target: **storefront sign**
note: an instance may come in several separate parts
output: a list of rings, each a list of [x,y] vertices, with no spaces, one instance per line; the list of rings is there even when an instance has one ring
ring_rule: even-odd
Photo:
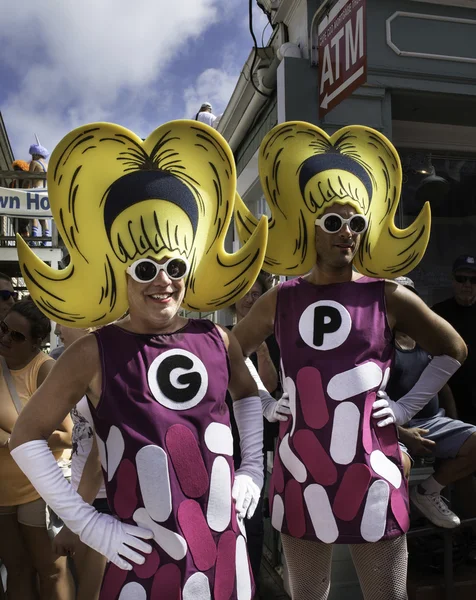
[[[43,188],[31,189],[27,190],[23,189],[13,189],[0,187],[0,215],[9,215],[17,217],[51,217],[51,211],[48,196],[48,192]]]
[[[319,118],[323,118],[328,112],[348,96],[358,87],[366,82],[367,75],[366,20],[366,0],[348,0],[343,7],[318,35],[319,96]]]

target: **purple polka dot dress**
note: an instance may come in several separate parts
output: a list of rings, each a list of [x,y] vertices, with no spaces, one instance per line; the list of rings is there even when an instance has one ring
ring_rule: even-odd
[[[175,333],[155,336],[131,333],[112,325],[95,332],[101,356],[103,389],[98,407],[92,410],[109,504],[114,515],[123,522],[142,526],[153,531],[152,552],[142,565],[134,565],[133,571],[124,571],[109,562],[102,585],[100,600],[251,600],[254,588],[249,565],[243,524],[238,522],[231,495],[233,476],[233,443],[225,397],[229,379],[228,358],[219,330],[208,320],[190,320],[184,328]]]
[[[378,390],[385,388],[393,355],[392,336],[386,317],[384,281],[364,277],[354,282],[318,286],[299,278],[283,283],[278,291],[275,330],[281,353],[283,386],[289,395],[292,417],[281,425],[270,490],[272,523],[277,530],[294,537],[327,543],[355,543],[375,542],[399,536],[406,532],[409,526],[407,485],[404,476],[395,425],[379,428],[370,414]]]

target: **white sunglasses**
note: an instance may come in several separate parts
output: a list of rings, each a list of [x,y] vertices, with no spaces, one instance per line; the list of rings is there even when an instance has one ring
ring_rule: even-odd
[[[164,263],[160,264],[150,259],[140,259],[131,264],[126,271],[136,282],[143,283],[148,283],[153,281],[161,271],[165,271],[168,277],[173,280],[180,280],[187,276],[190,269],[190,264],[186,259],[182,258],[172,257]]]
[[[345,219],[336,213],[329,213],[318,219],[314,223],[328,233],[334,234],[339,232],[347,224],[352,233],[357,234],[362,234],[368,229],[368,219],[363,215],[357,214],[347,219]]]

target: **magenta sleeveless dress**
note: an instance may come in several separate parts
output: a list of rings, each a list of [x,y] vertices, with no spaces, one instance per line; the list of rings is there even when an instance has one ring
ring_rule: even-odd
[[[289,395],[293,417],[281,425],[270,490],[273,526],[280,532],[298,538],[326,543],[354,543],[374,542],[399,536],[408,530],[409,524],[407,483],[404,477],[395,425],[379,428],[371,417],[371,409],[378,390],[385,387],[393,354],[392,337],[386,318],[384,281],[364,277],[354,282],[318,286],[300,278],[283,283],[278,290],[275,330],[281,353],[283,386]]]
[[[132,571],[124,571],[109,562],[99,596],[101,600],[226,600],[251,599],[253,587],[242,524],[237,522],[231,491],[233,479],[233,443],[225,397],[229,378],[228,357],[219,330],[208,320],[190,320],[184,328],[175,333],[155,336],[130,333],[112,324],[95,332],[101,357],[103,388],[98,408],[92,410],[106,486],[108,502],[114,515],[123,522],[142,526],[153,531],[152,551],[143,565],[135,565]]]

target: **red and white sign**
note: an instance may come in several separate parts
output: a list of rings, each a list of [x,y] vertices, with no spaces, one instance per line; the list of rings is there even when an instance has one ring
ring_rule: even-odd
[[[366,0],[344,0],[344,5],[329,23],[323,23],[319,26],[318,45],[319,89],[319,117],[322,118],[333,108],[352,93],[355,89],[366,82],[367,76],[366,2]]]

